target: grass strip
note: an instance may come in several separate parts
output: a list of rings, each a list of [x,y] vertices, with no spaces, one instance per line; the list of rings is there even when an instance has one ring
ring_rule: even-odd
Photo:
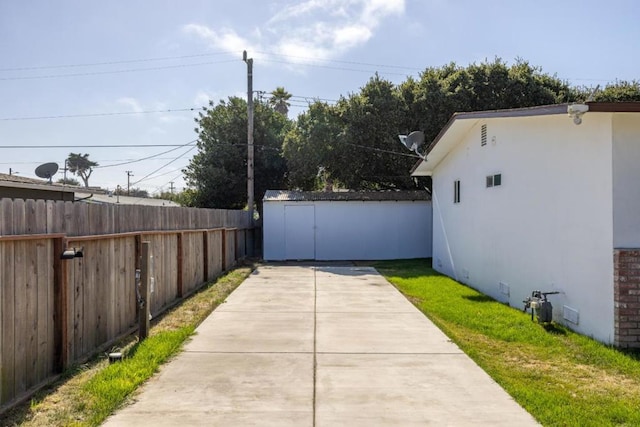
[[[35,395],[30,401],[7,412],[0,419],[0,426],[98,426],[116,409],[123,406],[136,389],[153,375],[163,363],[179,352],[183,344],[199,324],[240,285],[253,269],[254,265],[244,265],[228,273],[202,288],[196,293],[173,308],[153,322],[149,338],[139,344],[134,337],[130,337],[120,344],[125,354],[124,360],[110,365],[104,353],[85,364],[71,368],[65,374],[63,379]]]
[[[640,426],[640,355],[617,350],[555,324],[546,327],[531,321],[530,315],[501,303],[434,271],[427,260],[380,261],[373,265],[464,351],[544,426]]]

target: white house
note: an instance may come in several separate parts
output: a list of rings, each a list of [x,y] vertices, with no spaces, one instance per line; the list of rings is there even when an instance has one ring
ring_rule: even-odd
[[[558,105],[519,109],[455,114],[428,148],[426,158],[414,168],[413,176],[433,176],[433,265],[435,269],[514,307],[522,307],[522,301],[534,290],[562,292],[548,297],[554,306],[554,319],[600,341],[624,347],[640,347],[640,226],[640,103],[589,103],[579,106]]]
[[[270,190],[265,193],[263,208],[264,260],[374,260],[431,257],[431,223],[424,220],[431,216],[431,203],[426,191],[336,192],[307,192]]]

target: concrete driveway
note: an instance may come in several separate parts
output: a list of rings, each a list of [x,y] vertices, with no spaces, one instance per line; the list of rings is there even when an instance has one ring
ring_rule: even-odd
[[[125,408],[107,420],[106,426],[173,425],[242,426],[401,426],[422,425],[479,426],[537,426],[533,418],[390,284],[372,268],[347,266],[264,266],[257,269],[228,299],[203,322],[183,352],[143,387],[134,404]]]

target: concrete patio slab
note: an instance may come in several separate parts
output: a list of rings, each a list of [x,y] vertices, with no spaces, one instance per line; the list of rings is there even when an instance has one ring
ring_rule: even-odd
[[[246,352],[275,352],[288,353],[313,352],[314,344],[314,312],[279,313],[267,312],[216,311],[196,329],[196,335],[185,347],[185,351]]]
[[[531,425],[532,418],[464,354],[431,354],[425,355],[391,354],[325,354],[319,353],[317,357],[316,415],[317,425],[341,425],[360,426],[383,425],[409,425],[498,426]]]
[[[164,368],[160,374],[144,387],[149,391],[138,396],[136,403],[120,412],[117,417],[112,417],[107,424],[111,426],[154,425],[264,425],[283,426],[313,425],[313,354],[224,354],[187,351]]]
[[[169,425],[280,426],[396,426],[427,425],[476,426],[517,425],[521,427],[538,425],[534,419],[511,399],[501,388],[373,268],[319,264],[308,266],[286,265],[260,267],[213,313],[197,328],[196,334],[181,353],[141,390],[134,404],[123,409],[106,421],[107,426]]]

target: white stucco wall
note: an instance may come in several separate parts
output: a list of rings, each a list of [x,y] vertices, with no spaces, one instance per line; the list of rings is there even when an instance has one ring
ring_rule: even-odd
[[[582,124],[577,127],[566,115],[481,119],[433,171],[433,265],[437,270],[515,307],[521,308],[523,299],[534,290],[550,291],[561,290],[563,294],[549,297],[554,304],[554,318],[580,332],[606,342],[613,341],[612,178],[611,114],[586,114]],[[563,322],[563,305],[579,311],[578,324]],[[486,175],[502,174],[502,186],[486,188]],[[454,180],[461,180],[461,203],[453,204]],[[487,123],[488,144],[482,148],[480,142],[480,125]]]
[[[614,248],[640,248],[640,118],[638,113],[620,113],[613,116],[613,209],[614,231]]]
[[[431,231],[431,203],[424,201],[366,201],[334,201],[292,202],[266,201],[264,205],[264,218],[263,227],[265,260],[283,260],[292,257],[287,257],[285,238],[285,206],[299,204],[313,204],[315,208],[315,260],[374,260],[430,257],[432,244]]]

